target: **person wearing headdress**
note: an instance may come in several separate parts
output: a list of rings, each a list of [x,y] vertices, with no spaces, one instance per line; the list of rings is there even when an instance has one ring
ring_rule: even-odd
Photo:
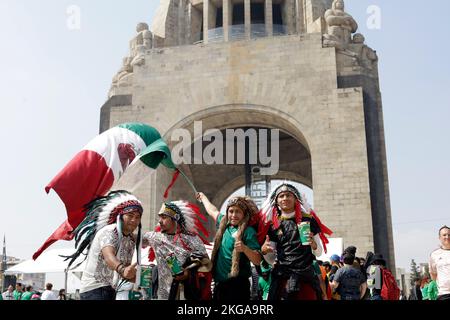
[[[70,260],[68,270],[81,254],[85,254],[85,258],[77,266],[87,259],[85,268],[81,280],[80,296],[81,300],[114,300],[117,292],[119,292],[124,284],[135,282],[137,271],[136,265],[140,263],[141,218],[143,211],[141,203],[136,197],[127,191],[120,190],[110,192],[105,196],[94,199],[85,206],[85,218],[73,232],[76,243],[76,252],[65,259]],[[132,259],[136,249],[138,261],[132,264]],[[133,233],[138,230],[137,236]]]
[[[208,243],[205,239],[209,234],[201,222],[207,220],[201,213],[198,207],[184,200],[163,203],[159,214],[159,224],[155,231],[146,232],[143,237],[143,248],[150,246],[149,255],[149,260],[153,261],[156,257],[158,274],[158,282],[157,297],[161,300],[204,300],[211,298],[211,280],[208,275],[212,266],[204,244]]]
[[[207,212],[216,222],[216,226],[217,230],[211,257],[213,264],[214,286],[214,300],[250,300],[251,293],[249,279],[252,275],[250,262],[256,266],[260,265],[262,259],[256,231],[251,225],[254,224],[258,210],[256,204],[248,197],[233,197],[227,202],[226,214],[221,214],[218,210],[203,193],[199,192],[197,195],[197,199],[202,202]]]
[[[322,224],[320,220],[305,199],[294,186],[288,183],[284,183],[276,187],[264,203],[259,215],[258,238],[260,243],[264,242],[261,252],[266,255],[275,253],[275,262],[273,260],[272,281],[268,299],[311,300],[321,299],[322,295],[319,282],[313,267],[313,260],[322,254],[322,244],[326,251],[327,239],[323,233],[329,234],[333,232]],[[310,231],[307,244],[302,244],[299,232],[299,225],[303,222],[310,223]]]

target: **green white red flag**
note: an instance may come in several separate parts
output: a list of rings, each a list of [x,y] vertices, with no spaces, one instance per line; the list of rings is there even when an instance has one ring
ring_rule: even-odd
[[[45,188],[47,194],[52,189],[57,193],[65,205],[67,213],[67,219],[46,241],[33,256],[33,260],[37,258],[45,249],[58,240],[73,240],[71,232],[78,226],[85,217],[84,206],[95,198],[106,195],[110,190],[129,189],[134,187],[145,178],[146,173],[157,168],[160,163],[171,169],[176,169],[171,159],[170,150],[156,129],[143,123],[125,123],[107,130],[88,143],[63,169]]]

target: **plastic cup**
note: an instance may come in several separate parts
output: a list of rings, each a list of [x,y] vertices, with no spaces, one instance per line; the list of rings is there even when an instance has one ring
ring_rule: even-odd
[[[149,266],[141,266],[141,272],[140,287],[145,288],[151,288],[152,282],[152,268]]]
[[[310,222],[301,222],[298,226],[298,228],[300,236],[300,240],[303,246],[304,245],[309,245],[310,238],[309,236],[311,231],[310,226]]]
[[[166,259],[167,262],[169,267],[171,270],[173,275],[177,276],[178,275],[183,274],[183,271],[175,255],[169,255]]]

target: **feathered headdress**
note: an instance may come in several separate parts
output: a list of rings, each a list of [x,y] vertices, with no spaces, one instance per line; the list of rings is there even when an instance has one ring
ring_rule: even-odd
[[[238,196],[230,199],[227,204],[226,212],[221,221],[218,228],[214,241],[214,246],[211,255],[211,259],[214,266],[217,255],[219,248],[221,245],[223,237],[225,231],[228,226],[228,209],[233,206],[239,207],[244,213],[244,217],[239,224],[238,229],[235,235],[235,241],[241,241],[245,231],[248,226],[257,225],[258,219],[258,210],[257,206],[254,202],[250,197],[244,197]],[[228,276],[231,278],[237,277],[239,274],[240,254],[233,248],[232,257],[232,262],[230,274]]]
[[[330,241],[326,238],[325,234],[331,235],[333,232],[323,224],[306,199],[305,195],[300,193],[296,187],[286,182],[284,182],[274,188],[268,198],[265,200],[259,213],[258,240],[261,244],[264,242],[266,235],[271,224],[273,225],[275,229],[278,228],[280,223],[279,218],[281,211],[277,204],[278,195],[283,192],[290,192],[296,197],[295,206],[295,221],[298,225],[302,220],[303,216],[312,216],[319,226],[321,231],[320,231],[319,236],[322,242],[325,253],[327,252],[326,244]]]
[[[166,202],[163,203],[158,215],[166,215],[173,219],[177,223],[176,234],[174,238],[174,242],[180,241],[181,245],[186,249],[189,249],[187,245],[179,235],[182,233],[190,235],[197,235],[206,244],[210,244],[206,239],[210,235],[203,224],[207,221],[203,214],[201,214],[199,207],[193,204],[183,200],[178,201]],[[155,259],[155,254],[152,248],[149,251],[149,260],[152,261]],[[156,233],[161,231],[159,224],[155,229]]]
[[[228,209],[232,206],[238,206],[244,213],[244,220],[248,218],[248,225],[252,226],[256,224],[258,220],[258,216],[257,215],[259,210],[256,204],[250,197],[246,196],[245,197],[239,196],[238,196],[231,198],[227,203],[226,212],[228,212]]]
[[[134,211],[138,211],[142,214],[143,210],[141,202],[133,195],[124,190],[110,192],[106,196],[97,198],[90,202],[85,207],[85,218],[73,232],[75,240],[75,247],[76,251],[73,255],[65,257],[69,261],[68,270],[73,263],[82,253],[86,257],[76,266],[79,266],[87,257],[87,253],[91,246],[93,240],[98,231],[109,224],[117,223],[117,231],[119,238],[119,243],[121,243],[122,233],[122,224],[121,215]],[[139,225],[136,247],[138,256],[138,264],[140,264],[140,251],[141,225]]]

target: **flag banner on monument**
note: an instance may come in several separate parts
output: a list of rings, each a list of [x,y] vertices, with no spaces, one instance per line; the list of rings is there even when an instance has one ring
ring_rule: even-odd
[[[157,168],[160,163],[171,169],[175,169],[168,146],[161,137],[158,131],[154,128],[142,123],[125,123],[110,129],[97,136],[84,147],[45,188],[47,194],[52,189],[56,192],[65,205],[67,213],[67,219],[46,241],[33,256],[35,260],[45,249],[58,240],[72,240],[74,236],[70,233],[78,226],[85,217],[84,206],[97,197],[106,195],[112,188],[116,184],[124,189],[131,189],[145,178],[145,174]],[[130,172],[132,173],[129,178],[126,173],[129,167],[137,167]]]

